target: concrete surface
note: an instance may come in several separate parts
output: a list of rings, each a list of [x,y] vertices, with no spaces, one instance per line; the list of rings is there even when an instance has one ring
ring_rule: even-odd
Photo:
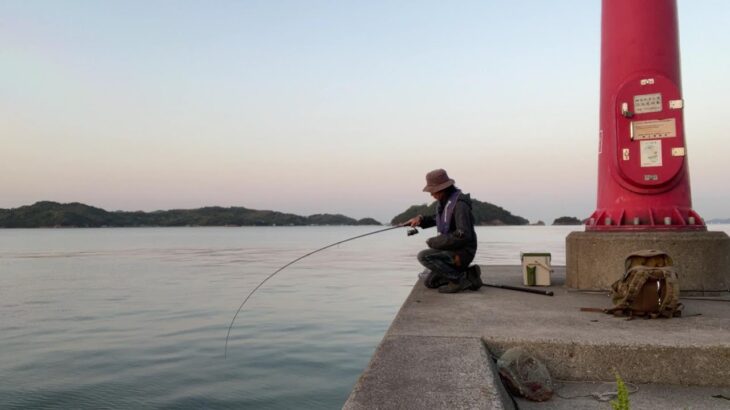
[[[665,390],[680,389],[689,402],[698,404],[686,408],[713,408],[728,404],[722,399],[706,398],[708,391],[726,395],[730,382],[730,296],[712,300],[682,299],[686,310],[682,318],[649,320],[637,319],[630,321],[600,313],[580,312],[580,307],[610,307],[610,298],[605,294],[570,291],[564,288],[565,268],[556,268],[553,285],[554,297],[485,287],[476,292],[469,291],[452,295],[440,294],[417,283],[397,315],[370,363],[353,390],[344,409],[373,408],[510,408],[512,402],[501,394],[501,385],[486,352],[480,346],[479,339],[495,355],[512,346],[523,346],[544,360],[554,379],[583,381],[613,381],[614,368],[626,382],[645,383],[635,398],[643,403],[668,399]],[[482,266],[482,275],[485,282],[513,285],[521,285],[521,270],[519,266]],[[591,408],[576,404],[576,399],[556,399],[539,405],[544,408]],[[598,408],[610,408],[604,401]],[[670,407],[635,407],[631,408],[674,408]]]
[[[659,249],[668,253],[672,258],[679,275],[680,289],[684,294],[698,294],[712,292],[727,292],[730,288],[730,237],[724,232],[714,232],[571,232],[566,239],[566,283],[569,288],[589,290],[607,290],[624,272],[624,262],[627,255],[638,250],[649,249]]]
[[[343,409],[513,409],[512,404],[494,372],[494,367],[483,344],[478,337],[424,337],[393,334],[389,332],[375,353],[368,368],[355,386]]]
[[[730,397],[730,387],[691,387],[671,385],[634,384],[628,385],[629,391],[637,390],[629,395],[630,409],[640,410],[644,409],[651,410],[659,409],[666,410],[678,409],[685,410],[695,409],[720,410],[730,409],[730,400],[712,396],[719,396]],[[608,395],[616,391],[615,383],[588,382],[578,383],[558,383],[556,390],[557,394],[549,401],[538,403],[519,398],[516,399],[520,410],[564,409],[569,410],[579,409],[586,410],[606,410],[611,408],[609,400],[615,400],[615,395]],[[600,394],[607,394],[602,398],[607,401],[599,401]]]

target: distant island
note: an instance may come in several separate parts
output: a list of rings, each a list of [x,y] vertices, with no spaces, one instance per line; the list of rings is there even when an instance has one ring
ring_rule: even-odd
[[[168,227],[191,226],[273,226],[277,225],[294,226],[319,225],[383,225],[374,219],[366,218],[358,220],[339,214],[319,214],[304,216],[265,210],[255,210],[242,207],[207,207],[195,209],[182,209],[148,212],[138,211],[134,212],[118,211],[111,212],[80,203],[68,203],[64,204],[50,201],[41,201],[32,205],[9,209],[0,209],[0,228],[79,227]]]
[[[716,218],[706,221],[707,224],[730,224],[730,218],[724,218],[726,219],[719,218]]]
[[[564,216],[562,217],[557,218],[553,221],[552,225],[582,225],[583,223],[581,220],[575,217]]]
[[[472,210],[475,220],[475,225],[528,225],[529,221],[522,217],[513,215],[508,211],[500,207],[487,202],[483,202],[472,198]],[[404,222],[418,215],[432,215],[436,213],[437,205],[437,201],[430,204],[414,205],[392,219],[390,224],[395,225]]]

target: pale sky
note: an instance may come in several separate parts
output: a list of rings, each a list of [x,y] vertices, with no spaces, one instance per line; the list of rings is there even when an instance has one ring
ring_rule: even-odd
[[[600,0],[472,1],[56,1],[1,0],[0,13],[0,209],[42,201],[81,202],[111,210],[150,210],[209,206],[241,206],[302,214],[341,213],[357,218],[370,217],[386,222],[410,205],[431,201],[421,190],[427,170],[444,167],[464,191],[535,222],[565,216],[587,217],[596,207],[600,37]],[[704,218],[730,217],[730,164],[724,155],[730,153],[728,96],[730,92],[730,2],[723,0],[678,0],[687,146],[694,207]]]

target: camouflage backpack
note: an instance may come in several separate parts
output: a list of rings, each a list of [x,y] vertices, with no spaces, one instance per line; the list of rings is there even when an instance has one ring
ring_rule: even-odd
[[[682,305],[679,301],[679,286],[677,274],[673,267],[673,262],[670,256],[661,250],[644,250],[632,253],[625,259],[625,274],[612,285],[612,295],[614,307],[605,312],[616,315],[659,317],[665,317],[669,318],[681,315]]]

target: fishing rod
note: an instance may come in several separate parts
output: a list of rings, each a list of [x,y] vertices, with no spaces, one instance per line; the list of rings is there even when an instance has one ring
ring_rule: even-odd
[[[307,257],[319,252],[338,245],[347,242],[364,237],[384,232],[404,227],[409,227],[408,221],[397,225],[367,233],[342,240],[317,249],[295,259],[281,267],[269,275],[254,288],[245,298],[237,310],[228,328],[225,342],[224,353],[224,358],[227,358],[227,346],[232,328],[237,317],[246,303],[256,291],[264,285],[271,278],[286,268],[299,261]],[[553,296],[553,292],[535,289],[488,283],[484,283],[482,286],[499,288],[538,294],[549,296]],[[411,227],[407,232],[408,237],[420,233],[416,228]]]
[[[317,249],[295,259],[281,267],[268,276],[262,281],[248,294],[239,307],[234,316],[229,326],[226,337],[224,352],[224,359],[227,355],[227,345],[232,327],[238,315],[241,311],[243,307],[252,295],[265,283],[274,276],[289,266],[307,257],[316,253],[343,243],[364,237],[392,230],[408,226],[410,226],[407,222],[383,229],[348,238]],[[418,229],[412,228],[407,231],[408,237],[418,233]]]
[[[504,285],[489,283],[483,283],[483,287],[491,287],[505,289],[525,292],[530,293],[538,294],[548,296],[554,296],[554,292],[547,290],[533,289],[529,288]]]

